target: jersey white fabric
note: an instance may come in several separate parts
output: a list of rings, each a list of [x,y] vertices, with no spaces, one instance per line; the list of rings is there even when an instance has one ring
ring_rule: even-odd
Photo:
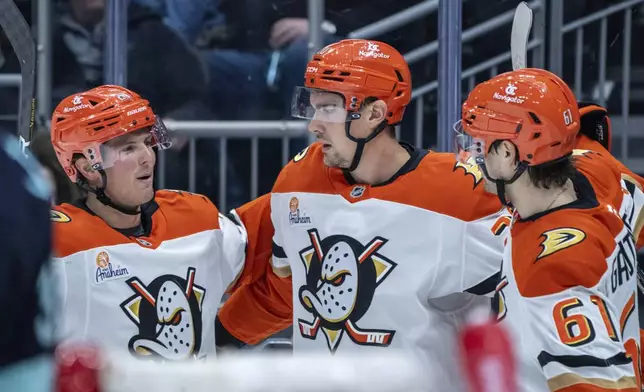
[[[63,291],[61,340],[90,340],[111,351],[130,353],[135,357],[174,360],[211,356],[215,354],[214,328],[216,315],[223,293],[243,268],[246,242],[246,234],[242,227],[219,214],[215,206],[203,196],[182,192],[158,191],[154,200],[144,208],[144,213],[150,220],[149,233],[135,237],[129,237],[110,227],[103,221],[84,209],[65,204],[52,211],[56,234],[56,263]]]
[[[275,229],[273,263],[276,267],[291,266],[293,284],[294,334],[293,341],[295,353],[314,350],[331,354],[359,352],[363,355],[380,352],[387,347],[410,350],[425,362],[438,391],[463,391],[458,368],[455,334],[467,311],[476,305],[489,305],[489,298],[476,296],[469,293],[486,294],[494,291],[502,256],[502,237],[494,234],[501,222],[510,223],[507,214],[494,196],[484,194],[476,168],[455,163],[453,155],[421,152],[410,148],[411,159],[392,182],[378,186],[350,184],[340,170],[324,167],[322,153],[317,143],[300,154],[281,173],[271,195],[271,217]]]
[[[589,181],[583,176],[578,176],[575,185],[581,198],[568,206],[522,220],[514,219],[504,254],[502,277],[497,289],[500,303],[499,318],[509,329],[519,361],[518,384],[522,392],[564,391],[569,392],[594,391],[639,391],[639,323],[637,315],[637,300],[635,244],[632,230],[622,219],[633,207],[633,199],[629,192],[621,192],[619,174],[614,179],[614,193],[620,201],[616,205],[599,203]],[[604,183],[610,183],[610,178],[603,178]]]

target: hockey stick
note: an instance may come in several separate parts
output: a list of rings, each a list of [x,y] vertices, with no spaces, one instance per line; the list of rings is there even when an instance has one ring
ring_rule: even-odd
[[[526,68],[527,58],[527,47],[531,30],[533,17],[533,13],[526,2],[521,2],[517,7],[515,11],[512,27],[511,38],[511,50],[512,68],[515,70]]]
[[[6,35],[20,64],[21,72],[21,79],[18,124],[18,135],[20,140],[21,150],[25,153],[33,135],[35,116],[35,95],[36,61],[36,45],[29,26],[13,0],[0,0],[0,26]]]

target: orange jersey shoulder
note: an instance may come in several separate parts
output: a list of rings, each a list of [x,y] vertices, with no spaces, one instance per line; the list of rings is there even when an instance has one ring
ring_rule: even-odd
[[[162,190],[156,192],[154,201],[156,204],[152,213],[152,227],[150,235],[138,238],[158,246],[163,241],[186,236],[203,231],[219,228],[218,211],[214,205],[204,196],[183,192]],[[67,204],[62,204],[52,209],[50,215],[53,224],[54,238],[54,252],[56,257],[64,257],[79,252],[98,247],[106,247],[130,243],[136,240],[128,237],[111,227],[99,217],[78,206]]]
[[[628,189],[632,194],[639,193],[644,192],[644,178],[634,173],[612,155],[599,143],[583,135],[577,137],[576,150],[574,151],[575,161],[575,165],[586,174],[598,194],[598,198],[605,198],[607,202],[612,203],[619,209],[619,204],[617,198],[621,203],[621,188],[618,184],[620,178],[625,181]],[[637,218],[633,225],[633,231],[638,247],[644,246],[644,211],[638,211]],[[636,200],[636,205],[640,206],[642,203]],[[615,181],[615,177],[619,178]]]
[[[551,212],[534,220],[516,221],[511,230],[512,242],[512,266],[518,289],[524,297],[536,297],[556,293],[575,286],[594,287],[606,272],[608,266],[606,259],[610,257],[616,246],[615,239],[623,229],[623,223],[617,212],[608,206],[603,204],[596,207],[586,209],[566,208]]]
[[[447,215],[466,221],[472,221],[500,211],[502,207],[497,197],[484,191],[483,186],[483,176],[477,165],[457,163],[454,154],[429,152],[424,154],[413,170],[401,175],[389,184],[370,187],[369,197],[409,205]],[[356,184],[349,184],[340,169],[326,167],[323,160],[323,153],[319,143],[314,143],[295,157],[282,171],[278,177],[273,192],[283,193],[290,192],[300,192],[343,195],[349,202],[355,202],[366,198],[355,199],[348,196]]]

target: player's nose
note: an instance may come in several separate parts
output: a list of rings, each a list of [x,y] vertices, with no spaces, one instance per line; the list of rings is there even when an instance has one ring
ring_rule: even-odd
[[[317,120],[311,120],[308,126],[308,131],[317,135],[320,135],[324,133],[324,128],[321,122]]]

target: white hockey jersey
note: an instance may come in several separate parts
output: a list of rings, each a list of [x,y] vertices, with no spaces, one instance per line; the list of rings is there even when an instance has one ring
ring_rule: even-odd
[[[640,392],[640,364],[637,286],[637,265],[632,227],[628,223],[635,205],[632,196],[617,170],[599,159],[583,156],[576,162],[580,174],[574,180],[579,199],[575,202],[523,220],[515,217],[505,250],[501,280],[497,288],[499,303],[499,320],[509,328],[519,361],[519,386],[521,392],[558,391],[562,392],[619,391]]]
[[[294,331],[293,341],[295,353],[314,350],[330,354],[359,352],[365,355],[384,350],[388,347],[410,350],[425,362],[439,390],[446,392],[463,390],[458,369],[455,333],[466,311],[476,304],[489,304],[489,298],[472,295],[493,293],[502,259],[503,238],[497,235],[509,222],[509,217],[494,195],[484,193],[478,168],[455,163],[454,155],[422,151],[407,147],[412,157],[390,182],[375,186],[353,183],[338,169],[325,167],[320,145],[316,143],[296,156],[281,172],[270,197],[270,218],[275,229],[272,262],[276,268],[289,266],[292,272],[292,312]],[[263,310],[250,315],[245,307],[239,307],[237,316],[246,311],[246,321],[242,322],[223,310],[240,304],[236,297],[242,293],[242,289],[233,295],[220,314],[221,321],[231,333],[239,338],[251,336],[252,325],[267,317]],[[252,297],[271,306],[268,296],[277,295],[272,288],[264,291],[269,295]],[[247,228],[255,224],[244,212],[239,213]],[[249,233],[249,243],[255,241]]]
[[[210,356],[215,354],[214,327],[216,314],[223,294],[244,266],[246,232],[232,221],[220,215],[214,205],[205,197],[184,192],[158,191],[153,201],[143,207],[142,218],[145,234],[135,237],[111,228],[104,221],[87,210],[73,205],[64,204],[51,211],[55,234],[55,263],[63,290],[61,340],[83,340],[92,341],[111,351],[129,352],[136,357],[175,360]]]

